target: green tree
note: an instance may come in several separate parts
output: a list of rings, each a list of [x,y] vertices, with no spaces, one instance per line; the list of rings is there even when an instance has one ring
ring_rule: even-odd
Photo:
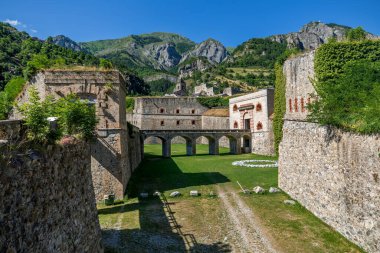
[[[346,36],[348,41],[361,41],[365,40],[366,36],[366,32],[363,28],[359,26],[359,27],[351,29],[347,32]]]

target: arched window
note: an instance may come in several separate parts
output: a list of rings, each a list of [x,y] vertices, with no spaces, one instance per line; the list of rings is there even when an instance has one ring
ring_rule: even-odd
[[[162,125],[160,126],[164,126],[164,121],[162,120],[160,124]]]
[[[256,106],[256,111],[258,112],[262,111],[262,106],[259,102]]]
[[[164,113],[164,109],[162,108],[160,108],[160,113]]]
[[[233,125],[233,126],[236,130],[238,127],[238,122],[236,120]]]
[[[238,110],[238,106],[236,104],[233,106],[233,110],[234,112]]]
[[[292,112],[293,111],[292,106],[292,99],[289,99],[289,112]]]
[[[195,109],[192,109],[191,112],[193,114],[195,114]]]
[[[180,110],[178,109],[176,109],[176,113],[179,114],[180,112]]]
[[[294,104],[295,112],[298,112],[298,100],[296,97],[294,100]]]
[[[263,126],[261,122],[258,122],[256,128],[258,130],[262,130]]]
[[[301,112],[305,112],[304,98],[302,96],[301,101]]]

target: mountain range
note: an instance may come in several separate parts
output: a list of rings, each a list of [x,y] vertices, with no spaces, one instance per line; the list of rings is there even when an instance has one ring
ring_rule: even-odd
[[[208,39],[198,44],[189,39],[178,34],[158,32],[148,34],[132,35],[118,39],[102,40],[78,43],[63,35],[60,35],[52,38],[53,43],[76,51],[80,51],[93,54],[93,55],[111,60],[119,65],[138,70],[142,76],[150,75],[154,73],[163,71],[176,74],[180,65],[192,58],[201,58],[206,59],[212,65],[219,64],[229,58],[238,58],[246,54],[250,54],[249,42],[243,42],[241,46],[230,53],[222,43],[214,39]],[[325,24],[321,22],[310,22],[302,27],[299,32],[294,32],[283,34],[270,36],[265,39],[281,44],[285,44],[289,48],[297,48],[301,50],[307,50],[314,49],[322,44],[327,42],[330,38],[334,38],[339,41],[343,39],[347,31],[351,27],[334,24]],[[373,34],[367,33],[367,37],[372,39],[378,37]],[[242,50],[242,45],[248,46]]]
[[[0,55],[0,68],[4,68],[5,74],[0,76],[1,87],[13,76],[19,75],[25,68],[33,53],[44,52],[46,46],[40,43],[47,43],[73,52],[65,61],[69,63],[90,62],[100,64],[96,59],[103,58],[112,62],[115,67],[134,74],[133,80],[139,80],[135,86],[141,86],[143,81],[137,77],[143,78],[150,87],[151,94],[161,95],[172,91],[175,82],[184,78],[190,94],[194,86],[201,84],[214,87],[217,93],[226,87],[235,87],[243,91],[249,91],[255,88],[273,86],[274,76],[273,68],[276,60],[288,49],[295,48],[301,51],[314,49],[332,39],[339,41],[344,39],[346,32],[352,28],[343,25],[327,24],[320,22],[310,22],[302,27],[300,31],[270,36],[265,38],[253,38],[246,41],[235,48],[226,48],[220,41],[210,38],[200,43],[195,42],[179,34],[160,32],[155,32],[147,34],[133,35],[117,39],[113,39],[84,42],[77,42],[63,35],[51,37],[44,41],[31,37],[25,33],[5,25],[0,30],[0,40],[3,35],[8,37],[3,39],[2,47],[6,48],[12,46],[7,55]],[[21,44],[26,44],[24,41],[31,45],[37,46],[38,50],[30,50]],[[367,32],[366,37],[370,39],[380,38]],[[23,53],[23,60],[18,59],[19,51]],[[62,51],[60,57],[68,55]],[[54,53],[60,50],[55,48]],[[9,39],[13,40],[9,44]]]

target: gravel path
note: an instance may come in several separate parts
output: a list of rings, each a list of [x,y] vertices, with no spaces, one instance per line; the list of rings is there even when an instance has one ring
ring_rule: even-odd
[[[226,209],[230,223],[231,228],[234,232],[230,234],[234,237],[234,240],[239,244],[235,246],[237,246],[241,252],[252,252],[259,253],[263,252],[268,253],[277,252],[273,247],[273,246],[270,242],[266,237],[258,221],[258,219],[253,212],[251,208],[247,206],[238,194],[231,189],[227,189],[221,186],[217,185],[218,194],[223,204]]]

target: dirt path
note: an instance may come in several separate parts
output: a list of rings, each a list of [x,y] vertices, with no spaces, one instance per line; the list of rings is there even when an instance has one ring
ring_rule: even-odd
[[[251,209],[244,202],[238,194],[232,189],[217,185],[216,187],[220,198],[222,203],[226,209],[229,219],[231,228],[234,232],[230,234],[234,237],[234,241],[239,243],[237,246],[239,247],[241,252],[253,252],[258,253],[265,252],[277,252],[271,243],[267,238],[260,225],[257,218]]]

